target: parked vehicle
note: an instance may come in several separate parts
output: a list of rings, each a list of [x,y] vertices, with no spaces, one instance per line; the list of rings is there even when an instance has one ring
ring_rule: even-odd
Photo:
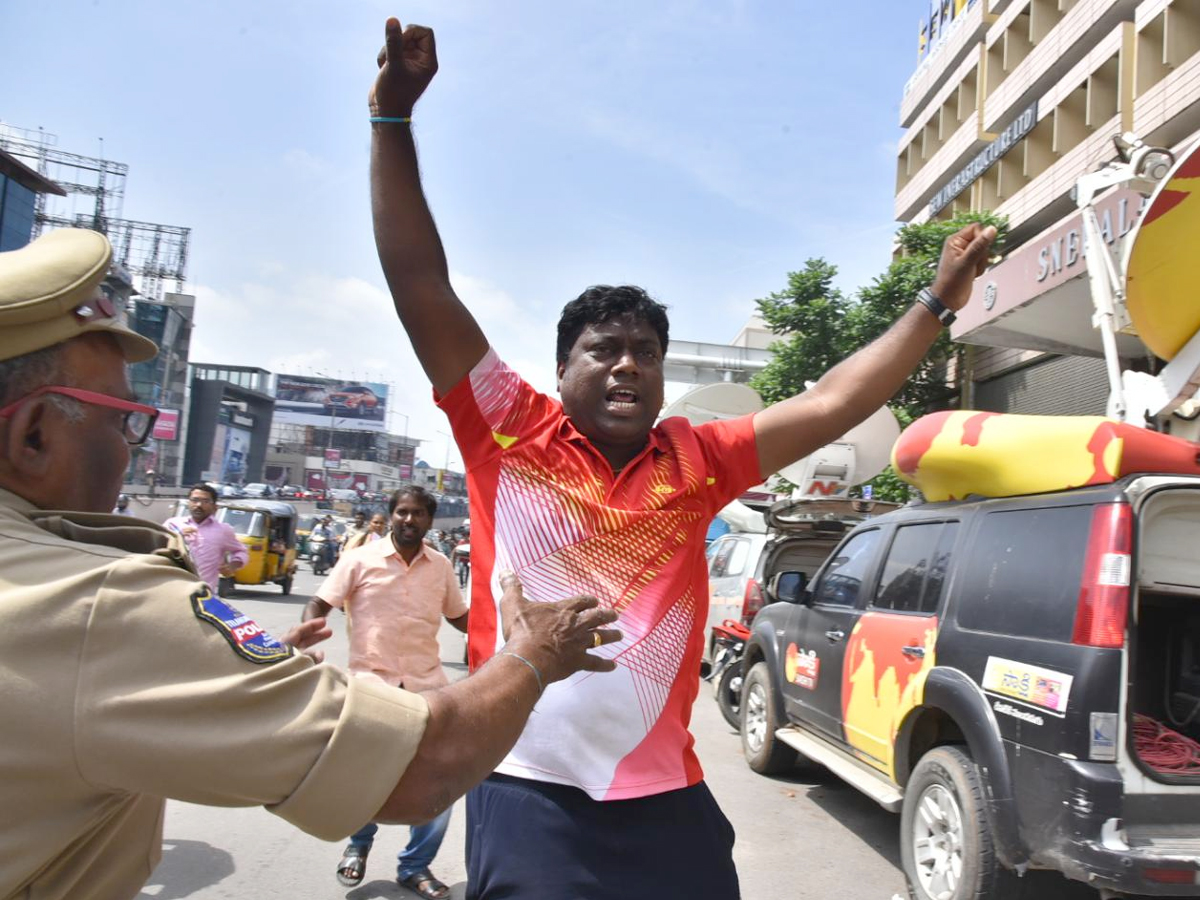
[[[765,533],[732,531],[714,540],[708,547],[710,600],[707,620],[708,636],[702,666],[702,676],[709,677],[716,644],[715,630],[728,620],[735,620],[747,627],[765,603],[765,563],[773,548],[784,541],[789,545],[788,559],[793,568],[811,575],[824,561],[847,530],[871,515],[896,509],[895,503],[865,501],[846,498],[782,500],[771,507],[762,523]]]
[[[273,495],[273,491],[271,487],[264,483],[250,483],[243,486],[242,491],[244,496],[250,498],[269,498]]]
[[[901,860],[915,900],[1016,897],[1016,873],[1028,868],[1054,869],[1112,895],[1194,896],[1200,879],[1200,646],[1200,476],[1131,474],[1109,483],[1029,495],[916,504],[863,522],[846,535],[810,581],[804,568],[810,548],[783,536],[766,550],[764,573],[767,604],[756,617],[745,648],[740,730],[747,763],[760,774],[784,771],[802,757],[821,764],[901,817]],[[1083,468],[1101,471],[1089,448]],[[1150,445],[1170,437],[1146,432]],[[1195,466],[1195,447],[1180,466]]]
[[[745,643],[750,634],[749,628],[736,620],[727,620],[712,628],[713,658],[710,670],[704,678],[712,683],[719,708],[728,724],[735,728],[740,728],[740,708],[743,673],[742,659]]]
[[[296,550],[295,527],[297,517],[295,507],[290,504],[274,501],[246,499],[219,507],[216,514],[218,520],[232,526],[240,542],[247,547],[249,557],[247,563],[235,572],[233,578],[221,578],[220,595],[227,596],[239,585],[279,584],[284,595],[291,593],[296,566]]]

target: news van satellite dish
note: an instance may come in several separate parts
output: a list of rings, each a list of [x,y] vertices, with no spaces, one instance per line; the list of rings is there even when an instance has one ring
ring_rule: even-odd
[[[758,393],[743,383],[719,382],[701,386],[690,390],[663,410],[660,420],[681,415],[694,425],[716,420],[733,418],[759,411],[763,408],[763,403]]]
[[[900,433],[899,423],[886,405],[841,437],[804,458],[780,469],[779,475],[796,485],[792,498],[831,496],[844,496],[853,486],[866,481],[878,474],[890,463],[891,450]]]
[[[1200,329],[1200,256],[1195,249],[1200,241],[1200,144],[1179,159],[1152,194],[1130,239],[1132,244],[1126,269],[1126,307],[1138,335],[1150,350],[1164,360],[1171,361]]]
[[[760,411],[763,407],[761,398],[756,391],[744,384],[728,382],[719,382],[696,387],[663,409],[660,419],[682,416],[695,425],[716,420],[732,418]],[[743,532],[766,533],[766,524],[762,513],[735,499],[717,514],[734,530]]]

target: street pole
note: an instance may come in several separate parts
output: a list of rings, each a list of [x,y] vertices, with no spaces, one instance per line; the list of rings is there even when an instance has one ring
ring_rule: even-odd
[[[407,441],[407,436],[409,428],[409,418],[407,414],[397,412],[396,414],[404,418],[404,429],[402,438],[401,461],[401,467],[403,466],[403,462],[407,457],[407,452],[408,448]],[[403,483],[410,483],[412,480],[412,462],[408,462],[408,466],[410,470],[408,476],[402,478]]]
[[[439,430],[438,433],[446,438],[446,449],[444,461],[444,465],[438,480],[438,490],[443,492],[445,488],[446,474],[448,469],[450,454],[450,449],[452,438],[449,433]]]

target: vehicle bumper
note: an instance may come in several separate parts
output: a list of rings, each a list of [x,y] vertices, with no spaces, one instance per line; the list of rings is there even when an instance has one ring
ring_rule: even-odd
[[[1035,867],[1057,869],[1069,877],[1100,889],[1153,896],[1195,897],[1200,894],[1200,847],[1170,848],[1159,845],[1131,846],[1123,832],[1126,801],[1123,782],[1116,765],[1061,758],[1023,746],[1016,752],[1013,745],[1008,745],[1017,808],[1021,811],[1020,832]],[[1190,879],[1180,883],[1165,878]]]

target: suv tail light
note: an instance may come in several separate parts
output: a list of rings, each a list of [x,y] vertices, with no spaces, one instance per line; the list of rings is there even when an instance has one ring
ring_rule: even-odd
[[[757,580],[753,578],[748,578],[746,584],[743,600],[741,619],[742,624],[749,627],[756,614],[764,605],[764,597],[760,586]]]
[[[1115,648],[1123,646],[1130,591],[1132,524],[1132,508],[1126,503],[1099,504],[1094,508],[1081,582],[1073,638],[1073,643],[1091,646]]]

